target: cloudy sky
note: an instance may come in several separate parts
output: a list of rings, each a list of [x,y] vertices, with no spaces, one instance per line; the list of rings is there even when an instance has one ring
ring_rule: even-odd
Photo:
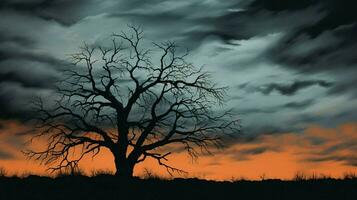
[[[147,41],[163,42],[168,40],[177,42],[180,46],[190,49],[191,53],[189,60],[199,66],[204,65],[206,71],[213,72],[214,78],[219,84],[229,86],[228,106],[238,113],[242,121],[244,139],[234,141],[224,155],[221,162],[213,163],[207,158],[206,166],[212,167],[211,171],[207,171],[208,176],[215,177],[214,167],[223,165],[231,169],[233,175],[244,175],[244,170],[258,165],[258,161],[265,162],[263,158],[276,160],[268,166],[291,167],[284,174],[259,168],[259,173],[268,173],[281,178],[294,171],[312,168],[323,171],[332,166],[338,166],[341,171],[354,170],[357,165],[357,158],[352,151],[357,151],[357,57],[357,16],[356,12],[357,4],[355,0],[301,0],[297,1],[277,0],[159,0],[144,1],[134,0],[129,1],[119,0],[1,0],[0,6],[0,166],[8,167],[22,162],[23,158],[19,152],[24,145],[27,126],[23,121],[31,117],[28,100],[35,95],[49,95],[53,90],[55,81],[64,75],[60,72],[67,64],[69,54],[76,52],[83,43],[99,43],[108,39],[111,34],[127,30],[127,24],[141,25]]]

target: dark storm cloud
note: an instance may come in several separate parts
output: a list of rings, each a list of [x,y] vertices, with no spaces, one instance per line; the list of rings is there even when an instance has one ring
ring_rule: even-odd
[[[31,49],[20,49],[22,48],[16,49],[12,49],[11,47],[6,49],[6,48],[5,44],[0,50],[0,61],[9,60],[26,60],[35,62],[39,62],[51,65],[55,67],[62,66],[66,64],[67,63],[62,60],[60,60],[53,57],[45,54],[35,53],[31,52]]]
[[[16,43],[21,45],[22,46],[31,46],[34,42],[34,41],[26,37],[20,36],[9,35],[9,34],[4,32],[4,30],[0,31],[0,44],[7,43]]]
[[[326,14],[322,18],[315,23],[306,25],[290,31],[288,35],[271,51],[272,58],[279,62],[286,64],[294,69],[305,71],[324,71],[328,69],[338,69],[342,66],[347,67],[352,67],[357,61],[353,53],[357,47],[356,37],[357,29],[357,15],[355,11],[357,7],[357,2],[352,0],[347,0],[343,2],[335,0],[317,1],[299,1],[293,6],[288,3],[284,4],[283,1],[263,1],[271,3],[260,4],[263,8],[277,12],[280,12],[293,7],[297,9],[301,9],[305,7],[304,5],[319,5],[319,11]]]
[[[340,3],[336,0],[308,0],[291,2],[282,0],[230,1],[209,5],[205,2],[193,1],[184,1],[180,4],[174,1],[164,1],[160,0],[150,1],[114,1],[108,0],[103,2],[76,0],[43,0],[21,1],[7,0],[0,4],[0,8],[26,12],[41,17],[56,20],[65,24],[73,24],[84,17],[102,13],[106,13],[111,17],[127,18],[131,21],[154,27],[164,34],[171,30],[167,27],[175,26],[177,35],[183,36],[186,44],[193,48],[200,44],[204,39],[210,36],[216,36],[227,42],[237,39],[247,39],[259,35],[283,31],[288,35],[278,43],[275,48],[270,49],[268,53],[273,60],[294,66],[298,65],[300,69],[316,70],[325,66],[313,64],[327,61],[327,57],[336,64],[354,62],[355,59],[351,53],[355,47],[355,41],[356,18],[354,12],[356,5],[355,1],[351,0]],[[309,54],[300,49],[294,50],[299,44],[305,42],[318,43],[321,36],[325,37],[322,44],[315,48],[306,50]],[[329,35],[323,36],[326,31],[334,32]],[[234,11],[234,8],[243,8],[239,11]],[[106,7],[101,4],[107,4],[111,7]]]
[[[240,7],[244,9],[236,12],[227,12],[213,20],[215,30],[207,33],[211,34],[214,33],[222,36],[227,41],[234,39],[248,39],[258,35],[265,35],[271,33],[291,31],[314,23],[324,16],[324,14],[318,11],[319,4],[305,3],[299,1],[296,3],[291,3],[291,1],[275,0],[270,0],[264,1],[238,1],[238,3],[232,5],[232,7]],[[294,23],[290,22],[294,21]]]
[[[174,24],[177,30],[172,30],[183,36],[185,43],[194,47],[204,39],[210,36],[216,36],[227,42],[236,39],[247,39],[258,35],[262,35],[274,32],[285,31],[289,33],[285,40],[280,42],[275,48],[279,53],[270,54],[277,57],[273,59],[284,61],[291,59],[280,52],[288,52],[295,47],[295,43],[290,41],[306,34],[318,35],[329,28],[337,28],[337,25],[346,25],[351,23],[353,1],[349,0],[346,4],[336,4],[333,0],[324,1],[318,0],[314,1],[308,0],[293,2],[271,0],[263,1],[259,0],[253,1],[248,0],[244,1],[228,1],[224,3],[209,5],[207,3],[195,1],[192,2],[186,1],[182,5],[172,1],[165,2],[160,0],[150,1],[119,1],[115,2],[107,0],[107,4],[112,3],[111,7],[104,11],[101,3],[91,1],[83,2],[78,0],[74,1],[67,0],[57,1],[36,0],[30,1],[14,1],[8,0],[1,3],[4,9],[9,8],[17,10],[25,10],[37,15],[50,18],[67,23],[73,23],[86,16],[92,14],[97,14],[101,11],[107,13],[111,17],[127,18],[132,21],[149,26],[155,27],[166,34],[170,27]],[[340,31],[338,40],[342,40],[342,43],[348,43],[345,39],[353,37],[354,34]],[[330,17],[335,15],[338,18],[343,18],[346,14],[347,20],[339,19],[335,23]],[[334,11],[335,4],[338,5],[337,9],[342,10],[346,8],[346,13],[339,11]],[[320,51],[316,51],[309,55],[312,59]],[[244,8],[240,11],[233,11],[228,8]],[[300,59],[298,57],[293,56],[292,60],[303,60],[308,58]],[[323,60],[319,58],[311,61]],[[97,10],[94,8],[97,3]],[[199,27],[194,29],[191,27]]]
[[[181,42],[191,48],[196,48],[207,38],[212,36],[217,37],[229,44],[234,40],[242,40],[274,33],[282,32],[284,36],[274,45],[266,50],[258,59],[279,63],[284,67],[305,73],[316,72],[326,72],[336,76],[336,84],[331,89],[331,93],[346,94],[355,92],[349,82],[354,82],[355,78],[347,83],[344,79],[344,71],[350,68],[349,72],[357,77],[356,63],[357,59],[354,52],[357,52],[357,18],[355,12],[357,5],[356,1],[348,0],[342,3],[337,0],[310,0],[296,1],[274,0],[257,0],[253,1],[230,1],[226,7],[216,7],[220,12],[216,15],[211,15],[210,8],[201,3],[195,2],[170,10],[158,10],[151,12],[152,5],[146,3],[147,12],[130,11],[126,12],[120,12],[110,15],[118,17],[127,17],[162,30],[165,35],[174,35],[167,32],[164,27],[170,27],[173,23],[183,38]],[[272,84],[260,91],[266,94],[276,91],[284,95],[293,95],[301,89],[309,87],[313,84],[325,87],[331,87],[323,83],[298,82],[291,85]],[[132,8],[141,7],[136,2],[125,5]],[[236,11],[228,8],[243,8]],[[190,29],[186,27],[201,27],[196,29]],[[337,77],[336,71],[343,71]],[[229,70],[235,70],[232,66]]]
[[[126,18],[135,23],[142,24],[144,28],[147,27],[153,28],[157,30],[156,34],[159,36],[158,39],[164,38],[165,39],[170,40],[175,37],[181,37],[177,42],[185,47],[185,48],[194,49],[201,45],[204,39],[211,35],[216,35],[216,34],[204,31],[196,30],[191,30],[187,27],[200,27],[203,29],[211,29],[210,25],[206,25],[208,24],[204,21],[211,21],[211,19],[186,19],[193,12],[192,8],[188,7],[186,11],[184,9],[182,12],[168,11],[162,11],[145,13],[139,12],[122,12],[111,14],[107,17]]]
[[[241,87],[248,92],[256,92],[266,95],[276,92],[285,96],[292,96],[299,95],[301,90],[317,86],[329,89],[329,94],[342,95],[352,92],[355,79],[353,75],[356,71],[351,67],[355,60],[353,52],[356,46],[355,33],[356,29],[354,9],[355,3],[350,0],[340,3],[336,0],[304,0],[300,1],[268,0],[187,1],[164,1],[160,0],[148,1],[121,1],[107,0],[103,1],[85,0],[5,0],[0,2],[0,10],[7,12],[11,27],[24,26],[15,16],[19,15],[28,17],[29,30],[41,28],[45,30],[53,28],[52,25],[60,23],[62,28],[69,29],[85,21],[90,24],[91,17],[110,21],[116,19],[131,23],[137,23],[147,29],[148,34],[154,35],[152,39],[170,39],[177,40],[180,45],[193,49],[198,48],[206,42],[217,38],[225,42],[226,46],[217,48],[217,52],[229,51],[231,46],[240,46],[234,40],[246,40],[274,33],[282,33],[283,37],[251,62],[260,62],[270,64],[277,62],[283,67],[300,71],[303,76],[305,72],[328,72],[336,70],[342,71],[333,83],[321,80],[294,80],[290,83],[284,83],[276,82],[264,84],[258,82],[254,85],[249,84]],[[21,115],[23,106],[17,106],[18,103],[24,104],[20,99],[28,99],[29,95],[36,93],[40,90],[52,89],[54,81],[62,74],[57,70],[65,66],[65,62],[48,54],[37,52],[37,43],[51,39],[47,37],[36,38],[30,33],[14,31],[10,33],[0,30],[0,101],[5,104],[0,115],[5,116]],[[315,102],[311,100],[306,101],[281,103],[279,107],[271,106],[258,106],[254,108],[243,108],[244,113],[249,114],[255,113],[266,114],[302,109],[312,106]],[[88,30],[83,25],[77,29],[71,29],[68,37],[75,35],[79,32]],[[342,69],[347,65],[352,78],[346,79]],[[114,24],[119,30],[123,29],[122,24]],[[96,38],[96,32],[86,33]],[[231,67],[222,70],[233,70],[234,62]],[[97,23],[95,27],[101,28],[101,24]],[[52,37],[59,37],[55,31]],[[275,128],[269,128],[273,131],[280,131]],[[29,71],[25,66],[31,66]],[[256,66],[252,63],[252,69]]]
[[[27,88],[50,89],[54,87],[54,83],[60,77],[60,72],[56,71],[56,67],[61,66],[66,66],[64,62],[50,58],[40,57],[35,56],[37,55],[31,55],[27,54],[28,57],[17,54],[12,57],[13,58],[8,57],[5,59],[0,59],[0,84],[7,82],[14,83],[19,83],[22,87]],[[59,64],[63,63],[62,65]]]
[[[22,74],[16,74],[16,72],[5,72],[7,73],[0,74],[0,83],[3,82],[17,82],[21,83],[22,86],[27,87],[42,87],[46,84],[42,83],[43,80],[39,80],[42,82],[35,82],[38,80],[27,79],[28,76],[23,77]],[[47,87],[47,84],[46,85]]]
[[[264,119],[275,114],[283,114],[289,111],[294,112],[307,110],[317,102],[313,99],[306,99],[308,100],[296,101],[291,101],[280,105],[268,107],[263,107],[247,108],[237,109],[237,113],[239,113],[243,118],[248,115],[256,115],[260,117],[256,120],[263,119],[264,121],[259,122],[261,123],[248,126],[243,126],[243,136],[236,138],[245,142],[256,142],[256,141],[260,135],[282,134],[296,132],[300,132],[304,130],[300,125],[306,123],[316,123],[324,121],[319,117],[315,115],[307,114],[300,114],[294,117],[293,120],[287,122],[287,124],[291,124],[288,128],[281,123],[272,123],[267,125]]]
[[[348,76],[345,76],[345,79],[341,80],[340,80],[339,84],[334,87],[333,87],[329,90],[329,94],[335,95],[339,95],[349,93],[352,95],[352,98],[357,98],[357,92],[356,88],[357,82],[357,78],[353,77],[348,78]]]
[[[295,94],[299,91],[306,88],[317,85],[323,87],[330,87],[331,85],[331,83],[324,81],[296,81],[290,84],[283,84],[273,83],[263,86],[263,88],[260,88],[259,91],[266,95],[268,95],[272,93],[274,91],[281,93],[279,94],[290,96]]]
[[[354,109],[352,109],[349,107],[343,109],[341,108],[332,113],[324,115],[321,115],[317,113],[303,113],[297,116],[292,120],[289,121],[289,123],[300,124],[320,124],[326,127],[335,127],[345,123],[354,122],[357,118],[357,114]]]
[[[277,11],[281,11],[288,10],[290,11],[303,9],[308,7],[320,1],[316,0],[306,0],[294,1],[274,0],[256,0],[250,4],[249,7],[259,9],[264,8],[268,10]]]
[[[30,110],[31,105],[29,103],[32,97],[39,94],[44,90],[51,90],[54,86],[55,81],[58,80],[61,75],[60,68],[64,68],[67,64],[66,62],[58,59],[44,52],[38,52],[34,43],[36,43],[30,35],[12,35],[9,33],[1,31],[0,36],[0,106],[1,104],[0,118],[15,118],[22,119],[31,117]]]
[[[315,100],[311,99],[309,99],[304,101],[298,102],[291,102],[287,103],[282,106],[283,108],[296,109],[303,109],[308,107],[314,104],[315,102]]]
[[[297,110],[301,110],[307,108],[311,106],[315,103],[315,100],[311,99],[306,99],[308,100],[300,101],[292,101],[281,105],[268,107],[260,108],[257,107],[253,108],[247,108],[237,109],[237,112],[240,114],[270,114],[284,111],[284,109]]]
[[[277,146],[267,146],[263,137],[268,136],[272,136],[276,135],[278,136],[291,133],[300,132],[304,129],[293,127],[294,126],[288,127],[283,127],[280,125],[263,125],[249,126],[245,126],[243,121],[243,128],[240,133],[235,135],[232,137],[228,136],[222,138],[225,146],[225,148],[230,148],[236,145],[253,145],[253,147],[245,148],[237,150],[233,150],[229,153],[233,155],[236,153],[240,155],[239,157],[244,154],[249,155],[255,155],[267,152],[268,151],[279,151],[281,147]],[[228,153],[226,150],[222,153]]]
[[[226,41],[235,40],[248,39],[257,36],[272,33],[283,33],[283,37],[279,41],[259,56],[276,63],[281,64],[281,66],[290,69],[306,74],[315,73],[328,73],[336,77],[336,84],[331,89],[331,93],[340,95],[347,94],[351,94],[356,98],[356,93],[352,85],[355,81],[357,76],[357,58],[354,52],[357,52],[357,15],[355,11],[357,8],[357,2],[353,0],[347,0],[342,2],[337,0],[310,0],[296,1],[274,0],[256,0],[245,5],[243,10],[239,12],[228,12],[214,20],[214,27],[210,32],[206,32],[207,35],[214,34],[223,35]],[[346,81],[346,76],[353,76],[350,80]],[[276,84],[271,86],[276,89]]]
[[[238,143],[240,141],[246,143],[246,142],[251,143],[256,143],[260,141],[260,136],[263,135],[277,135],[289,133],[293,133],[300,132],[304,130],[304,128],[302,128],[294,126],[287,127],[280,123],[276,124],[268,125],[261,125],[245,127],[244,128],[242,132],[242,136],[237,138]]]
[[[48,93],[50,91],[54,88],[55,81],[58,80],[61,73],[53,69],[51,65],[40,63],[42,62],[32,62],[28,60],[8,60],[6,61],[0,61],[0,103],[1,107],[0,118],[10,118],[27,119],[31,117],[31,106],[30,102],[33,97],[39,95],[44,92]]]
[[[245,83],[238,86],[239,89],[243,89],[247,91],[248,92],[259,92],[265,95],[269,95],[273,92],[277,92],[281,94],[282,95],[290,96],[295,95],[298,91],[314,86],[318,86],[326,88],[332,87],[333,83],[322,80],[297,80],[289,84],[277,83],[271,83],[260,86],[252,86],[248,84],[250,83]]]
[[[353,86],[357,79],[357,58],[354,52],[357,52],[357,15],[355,11],[357,8],[357,2],[353,0],[340,1],[334,0],[316,0],[292,1],[269,0],[265,1],[257,0],[250,6],[259,13],[265,10],[276,13],[287,12],[291,13],[301,10],[305,10],[316,4],[318,11],[323,16],[319,18],[313,23],[308,22],[312,20],[306,18],[306,23],[298,27],[287,29],[286,36],[273,47],[267,50],[266,55],[273,61],[279,63],[288,68],[299,71],[303,73],[315,73],[326,72],[336,76],[336,83],[329,93],[336,94],[351,94],[354,98],[357,95]]]
[[[25,13],[31,15],[33,15],[46,20],[54,20],[64,25],[71,25],[75,23],[83,17],[81,10],[81,8],[85,7],[86,3],[91,3],[91,1],[81,0],[2,0],[0,3],[0,10],[12,10],[18,12]]]
[[[37,17],[47,21],[54,21],[64,26],[71,26],[75,24],[85,17],[105,13],[111,13],[115,16],[115,13],[144,7],[148,5],[154,5],[163,1],[161,0],[143,1],[137,0],[126,1],[118,0],[106,0],[102,1],[90,0],[2,0],[0,3],[0,10],[12,11]]]
[[[355,40],[357,38],[351,38],[351,35],[357,35],[357,27],[355,23],[351,24],[343,24],[335,29],[331,30],[327,30],[324,32],[315,36],[311,36],[308,32],[297,33],[289,37],[270,50],[272,59],[293,69],[305,72],[318,72],[331,70],[336,71],[342,70],[342,66],[345,70],[351,68],[357,64],[357,60],[353,52],[357,51],[357,44]]]
[[[31,115],[29,101],[32,97],[36,94],[34,90],[29,90],[22,88],[19,84],[3,82],[4,83],[0,83],[0,103],[1,107],[0,118],[5,119],[28,119]]]
[[[253,114],[251,113],[258,114],[269,114],[277,112],[276,107],[272,107],[268,108],[249,108],[239,109],[238,113],[239,112],[241,114]]]

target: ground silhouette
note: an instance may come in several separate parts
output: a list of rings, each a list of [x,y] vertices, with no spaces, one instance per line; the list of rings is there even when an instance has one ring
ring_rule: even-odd
[[[143,199],[147,200],[198,199],[206,200],[213,199],[257,199],[272,200],[287,199],[291,200],[312,199],[335,199],[342,200],[357,199],[357,178],[333,179],[329,178],[285,181],[271,179],[259,181],[250,181],[246,180],[234,181],[224,181],[220,182],[196,179],[183,179],[179,178],[171,180],[165,180],[156,178],[142,179],[136,178],[123,180],[110,175],[99,175],[95,177],[79,176],[63,176],[54,178],[35,176],[32,175],[25,178],[13,177],[0,177],[0,199],[4,200],[19,199],[33,200],[50,199],[54,200],[81,199],[89,200],[94,199]]]

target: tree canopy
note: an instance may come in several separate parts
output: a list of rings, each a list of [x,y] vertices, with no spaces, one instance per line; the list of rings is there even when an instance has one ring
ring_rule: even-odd
[[[43,151],[37,151],[29,150],[25,152],[29,157],[50,165],[50,169],[55,171],[78,166],[79,161],[85,156],[90,155],[94,156],[100,153],[101,149],[108,148],[113,155],[118,176],[132,177],[134,166],[148,158],[154,159],[170,173],[181,170],[167,164],[166,160],[171,153],[170,148],[160,148],[176,144],[182,146],[192,157],[198,157],[198,151],[210,152],[211,146],[222,147],[222,137],[240,132],[239,120],[229,111],[218,111],[216,107],[224,104],[227,88],[218,86],[213,80],[211,74],[187,61],[188,51],[182,52],[174,42],[153,43],[150,49],[142,47],[143,32],[140,27],[129,26],[131,31],[127,33],[113,34],[110,45],[84,45],[79,52],[70,56],[74,66],[64,70],[64,79],[59,82],[56,92],[56,99],[52,104],[40,98],[34,102],[38,119],[38,137],[45,137],[49,143]],[[76,149],[81,149],[75,156],[71,153]]]

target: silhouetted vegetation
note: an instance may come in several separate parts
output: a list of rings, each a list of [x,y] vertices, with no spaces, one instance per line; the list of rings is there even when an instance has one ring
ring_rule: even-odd
[[[93,199],[143,199],[148,200],[153,199],[157,200],[166,199],[224,199],[228,198],[235,199],[272,199],[276,200],[281,199],[297,200],[304,199],[336,199],[340,200],[349,199],[357,199],[357,178],[354,174],[350,173],[341,179],[334,179],[323,175],[319,176],[313,175],[309,176],[299,173],[293,180],[285,181],[273,179],[266,179],[258,181],[241,180],[237,181],[212,181],[196,179],[186,179],[178,178],[170,180],[161,179],[157,176],[148,171],[144,179],[137,178],[125,179],[120,179],[110,174],[109,171],[100,171],[92,177],[76,174],[77,175],[63,174],[54,178],[30,175],[26,178],[16,177],[8,177],[4,176],[0,177],[0,199],[34,199],[38,200],[45,199],[84,199],[88,200]]]
[[[167,150],[163,152],[163,146],[179,145],[186,150],[189,155],[195,159],[198,155],[198,151],[209,153],[212,147],[222,148],[223,136],[233,135],[240,132],[240,123],[231,110],[217,112],[215,108],[224,104],[226,95],[227,87],[221,87],[216,84],[209,73],[187,61],[188,52],[182,53],[172,41],[159,44],[154,43],[152,48],[146,48],[143,44],[143,32],[141,28],[130,26],[132,33],[113,34],[112,44],[108,46],[84,45],[79,52],[71,55],[72,65],[69,69],[63,70],[63,79],[57,84],[56,97],[53,101],[41,98],[34,100],[33,104],[37,131],[35,138],[46,138],[48,144],[41,150],[28,149],[24,151],[26,156],[49,166],[50,171],[69,170],[73,172],[77,170],[78,164],[85,156],[97,156],[103,149],[107,149],[113,156],[117,176],[128,177],[133,176],[134,167],[148,158],[156,160],[159,165],[166,168],[168,173],[184,173],[184,171],[169,165],[166,161],[173,151]],[[153,52],[157,52],[158,58],[154,56]]]

